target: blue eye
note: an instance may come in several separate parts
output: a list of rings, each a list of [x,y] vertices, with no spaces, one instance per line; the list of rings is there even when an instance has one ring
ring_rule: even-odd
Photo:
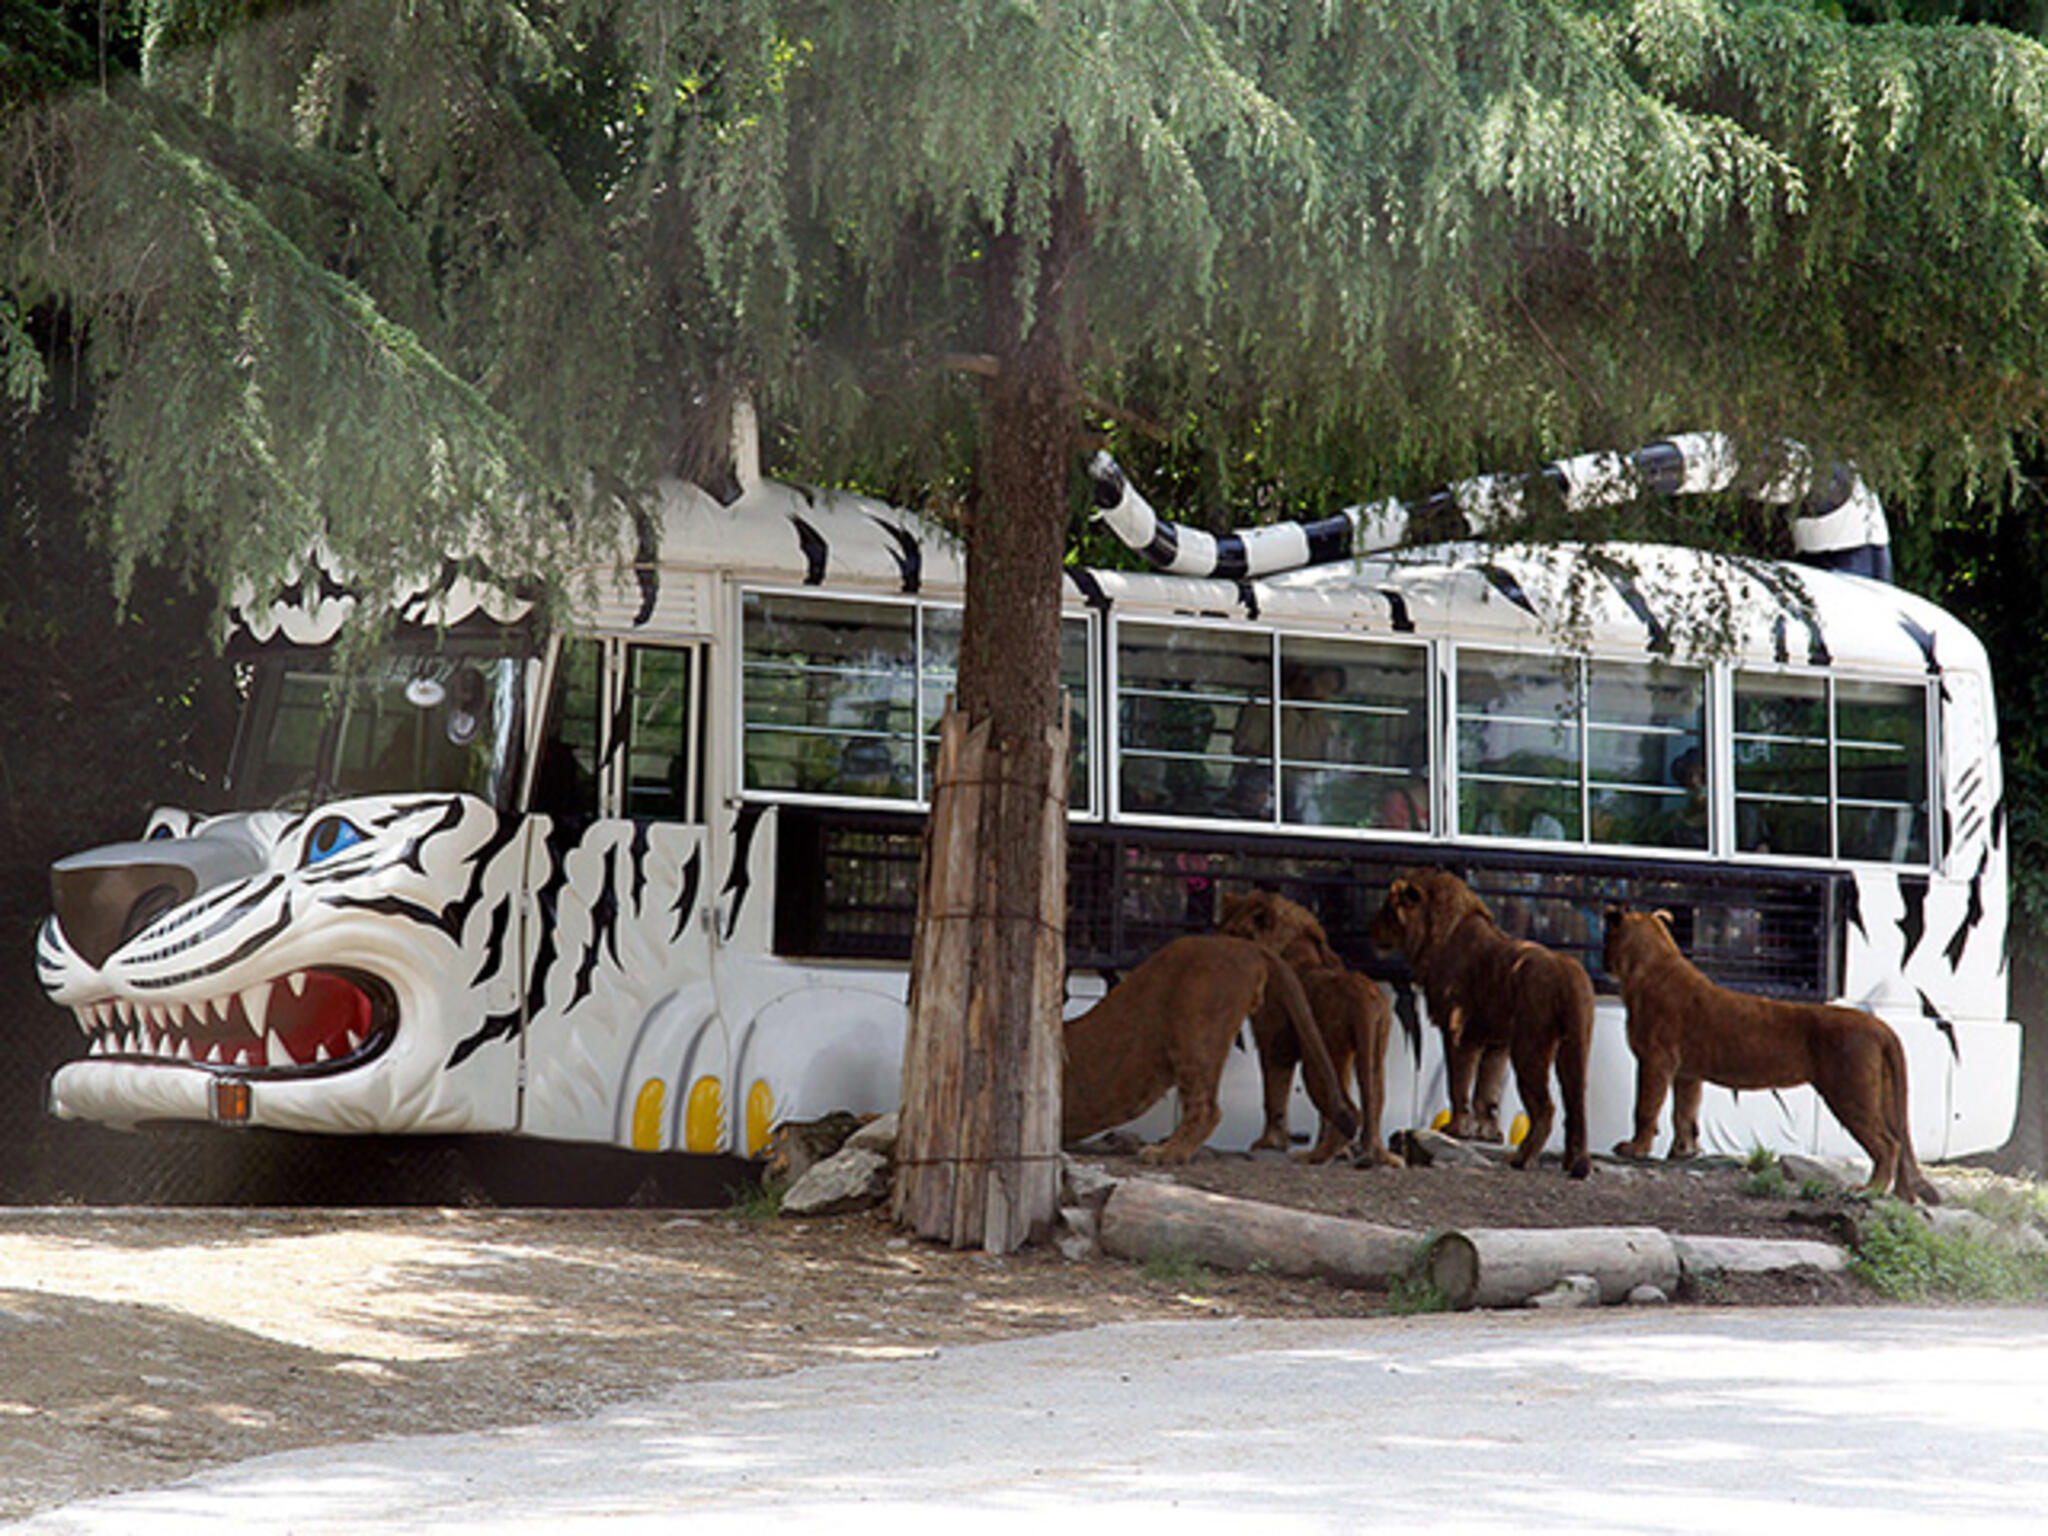
[[[365,834],[346,817],[334,815],[324,818],[313,826],[307,837],[302,863],[302,867],[311,867],[335,856],[364,839]]]

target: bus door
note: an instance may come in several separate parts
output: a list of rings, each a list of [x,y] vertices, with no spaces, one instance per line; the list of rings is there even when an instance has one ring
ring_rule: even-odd
[[[706,826],[704,730],[708,647],[700,641],[661,643],[622,637],[569,637],[559,647],[529,802],[537,817],[529,865],[525,942],[530,982],[521,1124],[531,1134],[611,1143],[640,1151],[726,1151],[729,1045],[712,984],[708,911],[717,891],[714,861]]]

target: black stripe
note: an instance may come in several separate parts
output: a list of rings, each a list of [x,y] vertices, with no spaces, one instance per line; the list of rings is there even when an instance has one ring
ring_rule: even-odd
[[[1332,563],[1349,558],[1353,548],[1354,526],[1350,518],[1341,513],[1330,517],[1301,525],[1308,551],[1304,564],[1309,565]]]
[[[1175,524],[1159,518],[1155,525],[1155,536],[1141,553],[1146,560],[1157,567],[1163,568],[1171,565],[1178,553],[1178,530]]]
[[[1390,610],[1392,626],[1397,633],[1414,633],[1415,626],[1404,595],[1396,589],[1382,588],[1379,593],[1387,600]]]
[[[1241,581],[1249,572],[1248,552],[1243,538],[1234,532],[1216,536],[1214,563],[1211,573],[1219,579]]]
[[[803,584],[817,586],[823,583],[828,560],[829,546],[818,530],[802,517],[795,514],[788,515],[795,528],[807,568]]]
[[[1064,567],[1064,573],[1083,597],[1088,606],[1099,613],[1107,614],[1111,606],[1110,600],[1092,571],[1082,566]]]
[[[1646,446],[1630,456],[1631,464],[1642,488],[1666,496],[1679,494],[1683,486],[1687,467],[1684,454],[1677,445],[1668,441],[1660,441]]]
[[[902,583],[901,590],[906,594],[918,594],[921,584],[921,547],[918,540],[903,527],[870,514],[871,519],[896,541],[897,548],[892,551],[898,564]]]

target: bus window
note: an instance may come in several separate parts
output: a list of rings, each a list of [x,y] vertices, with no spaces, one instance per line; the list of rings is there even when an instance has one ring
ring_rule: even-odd
[[[1581,840],[1582,831],[1579,669],[1552,659],[1460,650],[1457,663],[1458,829],[1466,834],[1547,840]]]
[[[1738,673],[1734,686],[1734,732],[1736,839],[1738,851],[1818,857],[1827,857],[1831,849],[1827,679],[1815,676],[1757,677]]]
[[[1910,864],[1930,862],[1926,687],[1814,676],[1761,677],[1738,674],[1735,682],[1736,834],[1740,851]]]
[[[1596,842],[1705,850],[1709,835],[1705,732],[1705,677],[1698,669],[1661,664],[1635,665],[1594,661],[1589,668],[1586,744],[1591,836]]]
[[[561,643],[532,799],[532,810],[561,819],[589,819],[598,813],[603,641],[569,637]]]
[[[1842,679],[1835,686],[1838,853],[1841,858],[1912,864],[1929,863],[1928,829],[1927,688]]]
[[[1426,652],[1421,646],[1400,646],[1282,636],[1280,640],[1281,814],[1288,823],[1408,831],[1427,830],[1430,799]]]
[[[936,763],[938,731],[947,696],[953,692],[956,680],[963,610],[956,607],[923,607],[920,655],[921,707],[925,739],[923,760],[927,799]],[[1069,810],[1084,813],[1092,812],[1089,689],[1089,621],[1080,615],[1062,618],[1060,684],[1071,701]]]
[[[742,600],[742,756],[745,788],[910,802],[919,799],[917,740],[916,608],[910,604],[841,600],[772,593],[746,593]]]
[[[634,645],[626,650],[625,749],[625,813],[630,817],[698,821],[692,720],[696,705],[695,650]]]
[[[1272,747],[1273,661],[1271,636],[1135,622],[1118,626],[1118,747],[1119,803],[1125,812],[1250,820],[1271,820],[1274,758]]]

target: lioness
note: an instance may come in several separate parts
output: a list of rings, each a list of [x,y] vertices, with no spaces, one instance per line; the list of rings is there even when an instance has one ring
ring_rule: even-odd
[[[1340,1083],[1348,1066],[1356,1081],[1360,1111],[1360,1161],[1397,1167],[1402,1162],[1385,1148],[1380,1130],[1384,1101],[1384,1059],[1392,1022],[1391,1007],[1371,979],[1351,971],[1329,945],[1325,929],[1308,909],[1274,892],[1225,893],[1218,928],[1224,933],[1253,940],[1278,953],[1297,973]],[[1278,998],[1269,996],[1253,1021],[1264,1083],[1265,1127],[1252,1148],[1288,1148],[1287,1108],[1302,1047]],[[1328,1161],[1347,1145],[1334,1123],[1324,1117],[1317,1142],[1303,1160],[1314,1164]]]
[[[1768,999],[1724,988],[1710,981],[1685,958],[1669,929],[1669,913],[1606,909],[1604,967],[1619,985],[1627,1013],[1627,1040],[1639,1063],[1633,1137],[1615,1146],[1617,1156],[1648,1157],[1668,1090],[1673,1102],[1672,1160],[1696,1156],[1702,1084],[1709,1082],[1735,1089],[1780,1088],[1810,1083],[1837,1119],[1873,1160],[1868,1192],[1892,1190],[1901,1197],[1939,1203],[1939,1194],[1921,1173],[1910,1141],[1906,1060],[1898,1039],[1884,1021],[1848,1007]]]
[[[1554,1063],[1565,1112],[1565,1170],[1575,1179],[1590,1174],[1586,1099],[1594,1004],[1592,983],[1577,960],[1503,933],[1484,903],[1455,874],[1419,869],[1392,883],[1387,899],[1368,931],[1375,945],[1405,952],[1425,994],[1432,1019],[1443,1033],[1452,1103],[1449,1132],[1456,1137],[1499,1139],[1498,1094],[1505,1067],[1511,1060],[1530,1127],[1510,1163],[1525,1168],[1539,1155],[1555,1120],[1549,1080]],[[1473,1102],[1475,1075],[1479,1084],[1479,1105]]]
[[[1149,957],[1089,1011],[1066,1023],[1062,1133],[1065,1142],[1080,1140],[1142,1115],[1171,1087],[1180,1092],[1179,1120],[1171,1136],[1140,1151],[1142,1160],[1179,1164],[1190,1160],[1222,1119],[1217,1085],[1242,1021],[1257,1014],[1267,997],[1277,997],[1302,1042],[1306,1081],[1317,1108],[1348,1140],[1358,1127],[1295,973],[1275,953],[1247,939],[1205,933],[1177,938]]]

